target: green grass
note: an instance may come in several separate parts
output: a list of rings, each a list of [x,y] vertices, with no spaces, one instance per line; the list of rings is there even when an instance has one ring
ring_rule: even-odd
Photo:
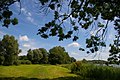
[[[75,77],[78,75],[72,74],[69,72],[71,71],[66,68],[60,67],[61,66],[49,65],[20,65],[18,66],[0,66],[0,77],[14,77],[15,78],[19,77],[32,78],[44,79],[48,78],[46,79],[51,79],[61,77]]]

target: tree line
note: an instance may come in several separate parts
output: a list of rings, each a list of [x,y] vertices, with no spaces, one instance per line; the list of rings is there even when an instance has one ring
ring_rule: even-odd
[[[22,56],[18,56],[18,55],[22,50],[19,49],[19,46],[17,38],[16,40],[14,36],[4,35],[3,39],[0,40],[0,65],[8,65],[6,66],[12,65],[16,65],[21,63],[22,64],[32,64],[30,63],[35,64],[54,64],[52,65],[59,64],[67,64],[73,62],[77,61],[76,60],[75,58],[69,56],[68,52],[66,52],[65,48],[60,46],[57,46],[50,49],[48,53],[47,50],[43,48],[33,49],[34,50],[30,49],[27,51],[27,55]]]

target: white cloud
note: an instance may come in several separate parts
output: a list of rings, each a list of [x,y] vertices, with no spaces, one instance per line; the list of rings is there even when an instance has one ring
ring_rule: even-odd
[[[25,8],[21,8],[21,10],[24,14],[24,15],[28,16],[32,16],[32,14]]]
[[[19,2],[15,2],[15,6],[19,8],[20,8],[20,3]]]
[[[33,16],[32,15],[29,11],[28,14],[29,16]]]
[[[25,8],[21,8],[21,12],[22,11],[25,16],[26,14],[26,19],[30,22],[35,25],[37,25],[33,17],[32,16],[31,12],[30,12]]]
[[[68,47],[80,47],[80,44],[76,42],[75,42],[68,44]]]
[[[23,35],[25,36],[19,36],[19,40],[22,41],[29,41],[29,39],[27,35]]]
[[[34,19],[31,17],[27,17],[27,20],[31,22],[32,23],[34,23]]]
[[[21,8],[21,12],[22,11],[24,15],[28,16],[32,16],[31,12],[30,12],[25,8]]]
[[[33,18],[30,16],[26,17],[26,19],[34,25],[38,26],[39,25],[35,22],[34,18]]]
[[[23,47],[28,48],[30,48],[32,46],[28,44],[23,44]]]

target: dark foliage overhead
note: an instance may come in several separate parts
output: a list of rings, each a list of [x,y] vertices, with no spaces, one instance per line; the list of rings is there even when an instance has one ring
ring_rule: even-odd
[[[47,12],[47,10],[52,10],[54,13],[54,19],[47,23],[42,28],[37,31],[39,31],[38,34],[39,35],[44,38],[48,38],[51,36],[57,36],[59,39],[59,41],[63,41],[61,40],[72,38],[74,42],[75,41],[78,39],[79,39],[78,32],[80,35],[79,30],[82,28],[86,30],[92,27],[97,27],[98,29],[95,35],[93,37],[93,34],[90,38],[86,39],[86,48],[88,48],[87,51],[82,48],[79,49],[82,51],[86,51],[86,53],[94,53],[98,51],[99,49],[99,47],[106,47],[105,40],[108,28],[110,28],[111,27],[107,25],[110,23],[114,23],[113,27],[117,33],[115,34],[115,38],[114,42],[115,43],[110,45],[111,49],[110,50],[110,58],[108,59],[110,62],[111,63],[119,63],[120,61],[120,23],[120,5],[119,0],[63,0],[38,0],[40,1],[42,6],[44,6],[42,10]],[[69,21],[71,26],[65,26],[65,21]],[[66,7],[69,7],[63,12],[65,13],[61,14],[61,10]],[[64,2],[65,4],[65,5],[63,4]],[[105,23],[102,22],[105,21]]]
[[[14,25],[18,24],[18,19],[16,18],[12,18],[10,17],[14,14],[13,13],[9,8],[9,6],[15,3],[16,2],[20,2],[20,0],[0,0],[0,21],[2,22],[2,26],[7,27],[8,28],[11,23]]]

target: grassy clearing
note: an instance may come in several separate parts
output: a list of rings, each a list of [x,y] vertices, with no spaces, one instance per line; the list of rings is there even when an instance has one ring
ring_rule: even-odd
[[[66,68],[64,68],[59,66],[49,65],[21,65],[19,66],[0,66],[0,77],[21,77],[32,78],[36,78],[43,79],[47,78],[51,79],[61,77],[75,77],[76,75],[75,74],[71,74],[70,72],[71,71]]]

